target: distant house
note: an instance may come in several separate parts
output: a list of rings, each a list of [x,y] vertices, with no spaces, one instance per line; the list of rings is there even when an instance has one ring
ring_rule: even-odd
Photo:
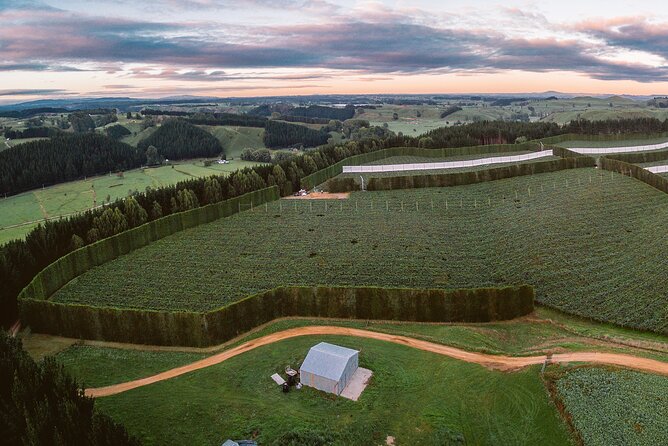
[[[300,369],[300,381],[303,385],[312,387],[322,391],[339,395],[346,387],[358,368],[358,351],[323,342],[312,347],[309,351]]]

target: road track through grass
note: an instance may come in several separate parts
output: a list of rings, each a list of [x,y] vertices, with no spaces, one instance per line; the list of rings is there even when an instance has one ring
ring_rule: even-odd
[[[520,369],[532,365],[546,363],[561,363],[582,362],[618,366],[668,376],[668,363],[624,354],[593,352],[578,352],[526,357],[497,356],[471,352],[439,344],[407,337],[351,328],[332,326],[312,326],[286,330],[261,337],[244,343],[216,355],[148,377],[110,386],[85,390],[87,395],[93,397],[103,397],[113,395],[169,379],[217,364],[251,350],[283,340],[301,336],[336,335],[359,337],[385,341],[439,354],[470,363],[475,363],[491,369],[507,371]]]

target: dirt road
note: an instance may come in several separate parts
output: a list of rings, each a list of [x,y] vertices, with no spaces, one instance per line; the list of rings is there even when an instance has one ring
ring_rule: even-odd
[[[544,355],[525,357],[513,357],[470,352],[452,347],[407,337],[351,328],[332,326],[313,326],[290,329],[264,336],[241,344],[228,350],[201,360],[148,377],[110,386],[85,390],[87,396],[100,397],[113,395],[175,377],[220,363],[238,355],[256,348],[283,340],[302,336],[325,335],[340,335],[382,340],[446,356],[471,363],[476,363],[491,369],[508,371],[522,368],[530,365],[541,364],[548,358]],[[551,355],[549,363],[584,362],[625,367],[646,372],[668,376],[668,363],[650,359],[623,354],[592,352],[575,352]]]

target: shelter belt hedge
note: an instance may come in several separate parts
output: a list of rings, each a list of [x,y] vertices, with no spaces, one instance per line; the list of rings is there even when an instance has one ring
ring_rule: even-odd
[[[281,287],[255,295],[207,313],[173,312],[107,308],[53,303],[42,299],[24,298],[21,302],[22,317],[36,331],[78,338],[159,345],[208,346],[229,340],[253,328],[278,318],[291,316],[432,322],[486,322],[510,319],[528,314],[534,310],[534,287],[523,285],[510,287],[450,290],[436,289],[408,289],[361,287],[356,288],[338,287]]]

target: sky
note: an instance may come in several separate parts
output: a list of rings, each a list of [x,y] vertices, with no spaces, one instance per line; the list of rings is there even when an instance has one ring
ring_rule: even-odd
[[[459,1],[439,0],[147,0],[0,0],[0,103],[15,102],[44,98],[107,96],[155,97],[190,95],[226,97],[329,94],[527,93],[551,91],[584,94],[668,95],[668,9],[663,0],[634,2],[612,0],[508,1],[479,0]]]

